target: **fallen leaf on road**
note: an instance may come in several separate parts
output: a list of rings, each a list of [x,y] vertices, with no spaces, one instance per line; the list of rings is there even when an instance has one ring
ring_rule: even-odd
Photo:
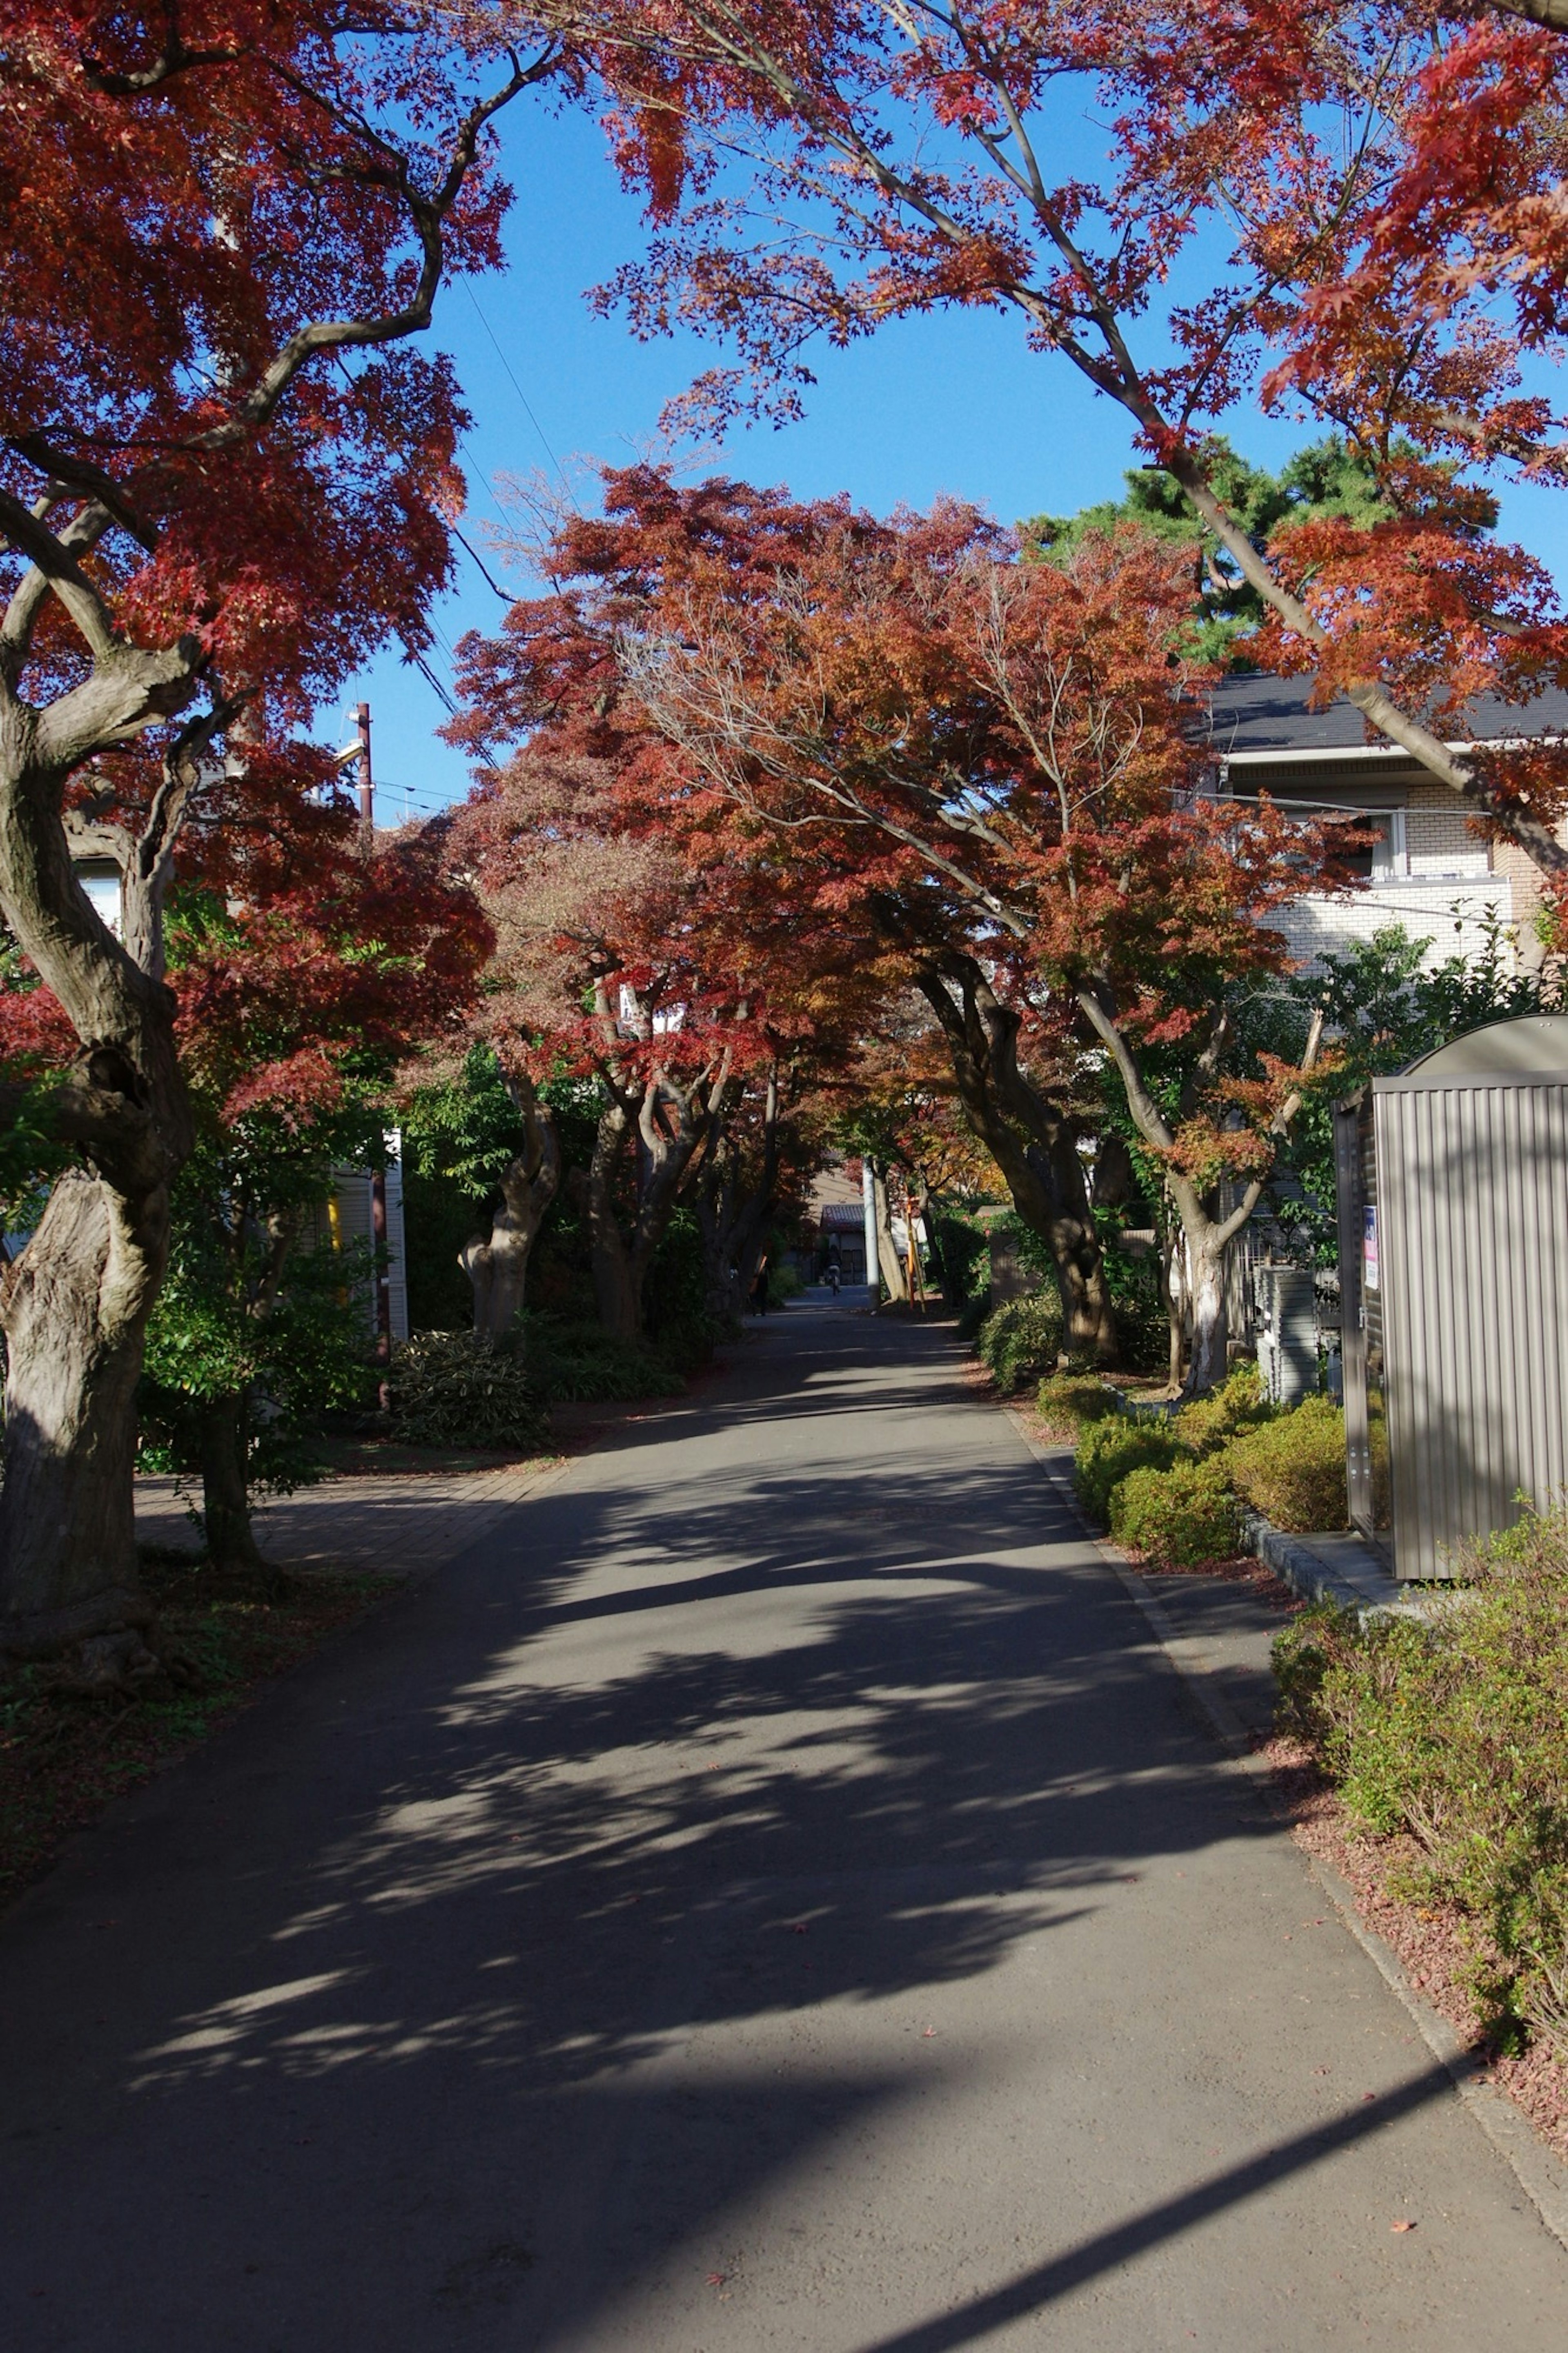
[[[933,2026],[927,2026],[922,2031],[921,2039],[930,2039],[935,2036],[936,2031]]]

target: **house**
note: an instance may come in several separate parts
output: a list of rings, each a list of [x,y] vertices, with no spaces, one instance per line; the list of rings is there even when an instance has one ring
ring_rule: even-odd
[[[1494,926],[1519,926],[1522,942],[1539,900],[1538,871],[1512,844],[1488,845],[1470,829],[1465,803],[1398,747],[1368,739],[1363,717],[1342,696],[1322,712],[1308,708],[1313,681],[1248,672],[1225,678],[1212,691],[1210,725],[1220,793],[1243,801],[1265,792],[1281,805],[1315,817],[1342,812],[1373,828],[1376,838],[1358,854],[1368,887],[1348,897],[1310,892],[1270,919],[1303,962],[1399,923],[1415,938],[1432,937],[1434,957],[1479,955]],[[1552,690],[1525,706],[1482,697],[1467,714],[1474,740],[1499,744],[1568,737],[1568,693]]]
[[[337,1167],[331,1173],[331,1192],[313,1232],[314,1243],[340,1249],[360,1243],[384,1248],[386,1270],[379,1278],[373,1274],[364,1293],[365,1314],[372,1334],[393,1344],[407,1341],[410,1332],[400,1131],[386,1132],[387,1156],[384,1170],[374,1171],[363,1167]]]

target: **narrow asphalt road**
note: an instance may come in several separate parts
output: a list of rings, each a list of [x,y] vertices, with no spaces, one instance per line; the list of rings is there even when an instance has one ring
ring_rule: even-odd
[[[1404,2012],[1207,1734],[1121,1583],[1082,1540],[1005,1419],[964,1388],[950,1335],[805,1308],[777,1321],[698,1397],[626,1428],[88,1835],[0,1927],[0,2340],[10,2353],[415,2353],[449,2347],[558,2353],[929,2353],[972,2347],[1279,2353],[1339,2344],[1558,2353],[1568,2337],[1568,2260],[1451,2092]]]

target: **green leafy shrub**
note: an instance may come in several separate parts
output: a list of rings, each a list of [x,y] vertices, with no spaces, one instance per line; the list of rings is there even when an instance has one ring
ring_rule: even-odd
[[[1244,1430],[1258,1427],[1275,1419],[1279,1411],[1263,1395],[1261,1376],[1256,1362],[1242,1364],[1212,1393],[1181,1409],[1173,1423],[1184,1444],[1199,1459],[1217,1452]]]
[[[409,1444],[548,1450],[551,1440],[548,1414],[539,1389],[514,1347],[496,1345],[488,1335],[470,1332],[421,1333],[395,1351],[388,1377],[392,1427],[396,1437]]]
[[[563,1323],[529,1312],[521,1318],[521,1341],[530,1377],[541,1393],[548,1398],[565,1401],[617,1402],[679,1393],[685,1385],[681,1373],[667,1356],[642,1340],[627,1342],[609,1335],[598,1324]]]
[[[993,1310],[980,1325],[975,1343],[977,1353],[992,1372],[1003,1395],[1009,1395],[1054,1368],[1062,1345],[1063,1317],[1059,1296],[1054,1289],[1025,1294]]]
[[[1075,1451],[1074,1480],[1076,1492],[1088,1511],[1101,1523],[1109,1522],[1115,1491],[1131,1472],[1145,1467],[1166,1470],[1183,1451],[1166,1418],[1133,1419],[1120,1415],[1087,1427]]]
[[[1099,1380],[1069,1373],[1055,1373],[1040,1383],[1036,1405],[1041,1419],[1061,1436],[1076,1440],[1089,1424],[1105,1419],[1117,1411],[1114,1395]]]
[[[1497,2028],[1542,2031],[1568,2059],[1568,1519],[1561,1513],[1527,1522],[1468,1566],[1480,1583],[1443,1606],[1430,1622],[1315,1609],[1292,1623],[1274,1644],[1282,1726],[1307,1739],[1334,1780],[1353,1820],[1373,1833],[1404,1833],[1415,1841],[1421,1860],[1395,1883],[1400,1894],[1454,1906],[1468,1924],[1474,1958],[1469,1982]]]
[[[989,1278],[989,1248],[985,1227],[976,1216],[949,1206],[934,1208],[927,1214],[935,1246],[935,1268],[947,1307],[962,1318],[977,1298],[981,1303],[979,1316],[964,1337],[971,1339],[984,1314]]]
[[[1277,1527],[1289,1532],[1343,1528],[1348,1521],[1343,1413],[1325,1398],[1308,1398],[1298,1407],[1232,1438],[1223,1456],[1236,1492]]]
[[[1240,1546],[1239,1511],[1222,1461],[1213,1458],[1197,1461],[1177,1459],[1165,1469],[1149,1466],[1132,1469],[1111,1493],[1109,1514],[1110,1533],[1120,1542],[1169,1568],[1185,1568],[1234,1556]]]
[[[960,1341],[972,1345],[991,1313],[988,1281],[963,1302],[957,1314],[957,1331]]]

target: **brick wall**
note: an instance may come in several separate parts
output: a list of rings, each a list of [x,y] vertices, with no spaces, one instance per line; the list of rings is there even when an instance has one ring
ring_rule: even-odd
[[[1353,940],[1370,940],[1377,932],[1398,923],[1413,938],[1430,938],[1429,963],[1440,963],[1457,955],[1479,955],[1485,944],[1487,918],[1514,921],[1514,893],[1509,877],[1492,873],[1478,879],[1455,881],[1379,878],[1366,889],[1342,898],[1308,895],[1270,917],[1270,924],[1285,935],[1294,956],[1309,963],[1325,951],[1342,953]]]
[[[1472,831],[1464,807],[1456,795],[1438,784],[1412,785],[1405,815],[1405,850],[1412,876],[1437,875],[1479,878],[1491,871],[1488,845]]]

